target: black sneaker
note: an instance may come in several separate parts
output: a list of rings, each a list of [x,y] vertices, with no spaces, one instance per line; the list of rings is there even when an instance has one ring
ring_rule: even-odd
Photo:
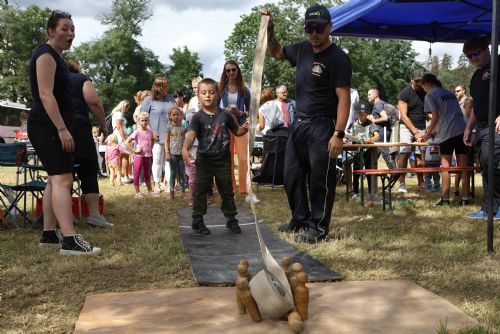
[[[82,235],[77,234],[73,236],[64,237],[63,240],[62,246],[60,251],[60,255],[69,256],[92,255],[99,255],[102,251],[100,248],[92,246],[90,243],[84,240]]]
[[[455,191],[454,193],[453,191],[453,197],[456,198],[460,198],[460,196],[461,196],[459,191]]]
[[[454,204],[457,206],[462,206],[471,205],[471,200],[469,199],[465,199],[461,198]]]
[[[56,248],[61,248],[63,241],[63,237],[60,231],[56,229],[57,230],[51,230],[43,231],[42,236],[42,237],[39,244],[41,246],[46,246]]]
[[[440,198],[440,200],[439,200],[432,205],[435,206],[441,206],[448,205],[449,207],[450,203],[449,199]]]
[[[229,219],[226,224],[226,228],[230,229],[231,233],[235,234],[239,234],[241,233],[241,229],[238,223],[238,220],[234,218],[233,219]]]
[[[308,228],[308,225],[301,224],[294,221],[289,221],[291,222],[287,224],[283,224],[278,227],[278,231],[281,232],[298,232],[309,229]]]
[[[197,234],[202,235],[209,235],[211,234],[210,230],[206,227],[204,222],[202,219],[201,221],[195,222],[192,223],[192,228]]]
[[[327,237],[327,232],[320,234],[320,232],[318,231],[310,228],[303,233],[297,236],[296,235],[295,241],[298,242],[302,242],[312,244],[317,243],[326,239]]]

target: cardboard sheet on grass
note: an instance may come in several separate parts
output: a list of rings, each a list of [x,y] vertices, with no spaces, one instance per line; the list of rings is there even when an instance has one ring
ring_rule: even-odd
[[[276,334],[292,333],[286,321],[277,321],[265,320],[259,323],[254,323],[247,314],[241,315],[236,312],[234,287],[197,287],[104,294],[88,296],[76,325],[74,334],[91,333],[123,334],[142,333],[163,333],[196,334],[216,333],[253,334],[257,333]],[[316,283],[308,284],[310,291],[309,318],[306,322],[305,333],[323,334],[327,333],[346,334],[407,334],[411,333],[426,334],[434,334],[442,323],[452,332],[464,327],[475,325],[476,321],[444,299],[413,283],[406,281],[364,281],[358,282]]]
[[[178,210],[182,239],[188,252],[195,278],[198,283],[210,285],[229,284],[234,285],[237,277],[237,266],[240,260],[244,258],[249,261],[249,270],[253,277],[261,270],[265,268],[261,253],[253,217],[249,210],[242,206],[238,207],[238,218],[243,234],[232,234],[225,226],[226,221],[219,206],[209,206],[207,214],[204,218],[205,224],[211,229],[211,235],[205,236],[194,235],[191,229],[191,208],[182,209]],[[307,254],[299,250],[274,234],[265,224],[260,224],[262,234],[266,244],[273,257],[279,262],[283,256],[292,256],[292,263],[300,262],[309,276],[309,280],[313,282],[339,280],[341,275],[331,270]]]

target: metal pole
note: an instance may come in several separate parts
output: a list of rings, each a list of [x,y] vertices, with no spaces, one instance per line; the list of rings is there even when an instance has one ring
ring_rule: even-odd
[[[496,133],[495,126],[497,99],[496,91],[497,93],[498,67],[498,28],[499,4],[499,0],[493,0],[492,23],[491,46],[490,80],[489,97],[489,108],[488,127],[489,131],[488,164],[488,210],[487,233],[487,252],[494,253],[493,238],[493,202],[495,181],[494,179],[495,175],[494,172],[495,164],[494,155],[495,137]]]

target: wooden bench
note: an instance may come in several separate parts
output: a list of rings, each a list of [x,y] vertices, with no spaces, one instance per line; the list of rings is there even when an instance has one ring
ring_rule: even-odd
[[[364,204],[364,176],[380,176],[382,181],[382,199],[383,209],[385,212],[386,202],[386,198],[385,193],[388,192],[388,200],[389,210],[393,211],[392,204],[392,188],[399,178],[401,174],[413,173],[442,172],[455,173],[479,171],[480,167],[471,166],[469,167],[434,167],[412,168],[384,169],[370,169],[354,170],[353,173],[361,175],[361,203]],[[474,183],[472,183],[472,195],[474,192]]]

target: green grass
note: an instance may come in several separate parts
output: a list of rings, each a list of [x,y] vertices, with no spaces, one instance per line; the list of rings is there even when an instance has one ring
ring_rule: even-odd
[[[133,199],[133,186],[111,187],[105,181],[101,181],[101,191],[105,197],[105,209],[108,220],[116,225],[113,229],[92,228],[82,223],[77,226],[77,231],[105,251],[100,257],[69,258],[59,256],[56,250],[39,248],[40,230],[22,229],[0,229],[0,262],[1,268],[0,333],[71,333],[87,295],[107,292],[196,286],[187,256],[180,238],[176,208],[188,206],[180,197],[170,202],[163,193],[160,198]],[[438,194],[418,194],[410,191],[405,197],[414,200],[414,206],[402,207],[398,205],[400,197],[395,197],[396,209],[394,213],[383,212],[379,205],[367,210],[354,201],[346,202],[345,191],[342,186],[337,192],[329,239],[317,245],[295,244],[291,235],[279,235],[343,275],[345,281],[406,279],[413,282],[443,297],[480,322],[480,326],[463,330],[459,333],[500,333],[500,255],[486,253],[486,225],[484,220],[473,221],[463,218],[464,213],[476,208],[482,195],[480,186],[474,206],[467,208],[433,208],[432,203],[438,198]],[[262,202],[257,207],[258,217],[266,222],[273,230],[291,218],[283,190],[260,187],[257,193]],[[494,243],[498,253],[500,245],[500,228],[496,222]],[[436,333],[450,333],[442,323]],[[415,190],[414,180],[410,179],[410,190]],[[480,178],[476,175],[476,184],[480,184]],[[0,173],[5,174],[6,169],[0,169]]]

